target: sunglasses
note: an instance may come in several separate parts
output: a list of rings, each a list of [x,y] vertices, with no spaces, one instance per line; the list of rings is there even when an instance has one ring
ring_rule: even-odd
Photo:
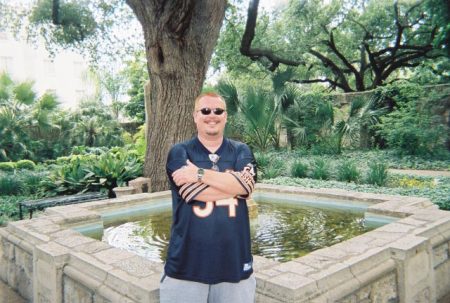
[[[215,115],[222,115],[225,111],[225,109],[219,108],[210,108],[206,107],[199,110],[203,115],[210,115],[212,111],[214,114]]]

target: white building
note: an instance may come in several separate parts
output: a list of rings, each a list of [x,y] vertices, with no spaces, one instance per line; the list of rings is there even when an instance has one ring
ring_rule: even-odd
[[[95,86],[87,76],[88,65],[81,55],[75,53],[70,51],[64,51],[59,53],[52,59],[46,50],[43,46],[37,47],[22,41],[17,41],[8,33],[4,32],[0,32],[0,73],[5,71],[16,81],[33,80],[35,83],[34,88],[39,96],[48,91],[52,91],[57,95],[61,105],[66,108],[74,108],[82,98],[93,94],[95,90]]]

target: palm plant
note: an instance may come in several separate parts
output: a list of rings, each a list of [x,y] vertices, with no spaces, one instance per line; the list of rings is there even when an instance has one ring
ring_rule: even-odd
[[[239,104],[239,109],[245,118],[246,124],[245,131],[248,135],[252,145],[263,151],[267,150],[273,143],[277,141],[279,133],[277,132],[276,121],[279,116],[279,98],[270,93],[265,92],[262,89],[248,88],[243,99]]]
[[[24,113],[24,109],[34,102],[35,94],[32,90],[32,82],[24,82],[16,85],[6,73],[0,74],[0,160],[16,160],[30,153],[27,144],[28,140],[28,136],[26,132],[27,124],[27,118]]]
[[[368,100],[361,98],[356,99],[351,103],[348,116],[347,118],[336,123],[335,127],[335,131],[338,137],[338,153],[342,152],[341,151],[343,139],[346,137],[353,141],[357,141],[359,138],[361,147],[365,147],[368,145],[369,135],[369,130],[371,126],[378,124],[382,115],[387,112],[386,108],[382,106],[382,97],[375,94]]]
[[[224,98],[227,104],[227,110],[230,119],[235,125],[236,130],[245,136],[249,144],[260,150],[266,150],[278,140],[279,130],[279,125],[277,125],[277,120],[280,115],[280,98],[273,94],[265,91],[261,88],[256,88],[248,87],[243,93],[239,93],[235,85],[231,82],[221,81],[216,87],[219,92]],[[243,127],[236,127],[238,125]]]
[[[0,74],[0,160],[13,160],[22,158],[32,156],[38,151],[42,150],[42,140],[50,138],[45,136],[52,130],[57,127],[53,122],[52,117],[58,105],[58,101],[53,94],[47,93],[39,98],[33,90],[33,82],[27,82],[15,83],[6,73]]]
[[[293,136],[293,145],[297,145],[302,144],[308,147],[317,142],[327,135],[327,130],[331,129],[334,119],[334,111],[330,100],[325,96],[321,94],[311,93],[299,94],[295,97],[292,103],[288,108],[284,116],[284,123],[288,130]]]
[[[123,145],[123,141],[121,135],[123,130],[120,126],[119,122],[112,116],[109,110],[101,101],[95,100],[86,100],[80,104],[80,107],[71,118],[73,125],[72,130],[70,135],[73,141],[73,145],[84,145],[89,147],[100,146],[112,146]]]

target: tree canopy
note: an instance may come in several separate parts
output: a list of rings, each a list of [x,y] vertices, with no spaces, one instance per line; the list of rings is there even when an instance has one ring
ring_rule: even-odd
[[[259,1],[250,1],[245,24],[238,18],[232,16],[227,19],[227,25],[220,39],[215,58],[216,67],[221,64],[232,70],[248,68],[251,62],[255,62],[266,70],[278,74],[283,74],[287,81],[299,83],[326,83],[332,88],[338,88],[345,92],[369,90],[404,77],[413,69],[432,60],[443,60],[448,62],[446,55],[448,47],[448,7],[445,1],[435,0],[403,1],[365,1],[343,0],[326,2],[318,0],[291,1],[286,10],[270,15],[264,14],[258,18],[258,9]],[[239,58],[238,51],[248,59]],[[448,74],[440,77],[448,80]],[[440,7],[441,14],[435,14]]]

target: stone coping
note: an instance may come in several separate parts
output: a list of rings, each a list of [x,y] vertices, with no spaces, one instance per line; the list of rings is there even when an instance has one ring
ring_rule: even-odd
[[[257,184],[256,191],[364,201],[369,203],[368,213],[396,217],[397,221],[335,245],[312,252],[305,256],[283,263],[256,256],[254,258],[255,275],[257,279],[257,298],[264,298],[263,302],[327,302],[333,298],[340,298],[387,274],[396,270],[397,260],[403,260],[420,251],[427,250],[430,243],[434,247],[444,244],[448,255],[450,239],[450,212],[441,211],[427,199],[421,198],[363,193],[334,189],[310,189],[297,187]],[[60,264],[65,275],[87,287],[95,290],[113,302],[121,296],[129,298],[133,302],[157,302],[159,294],[159,282],[163,268],[162,264],[151,261],[85,236],[71,229],[81,224],[92,223],[102,224],[101,213],[108,210],[124,208],[134,205],[151,203],[151,201],[170,198],[170,191],[154,193],[144,193],[87,203],[49,208],[39,217],[10,223],[7,227],[0,229],[0,236],[20,247],[31,254],[33,258],[51,264]]]

